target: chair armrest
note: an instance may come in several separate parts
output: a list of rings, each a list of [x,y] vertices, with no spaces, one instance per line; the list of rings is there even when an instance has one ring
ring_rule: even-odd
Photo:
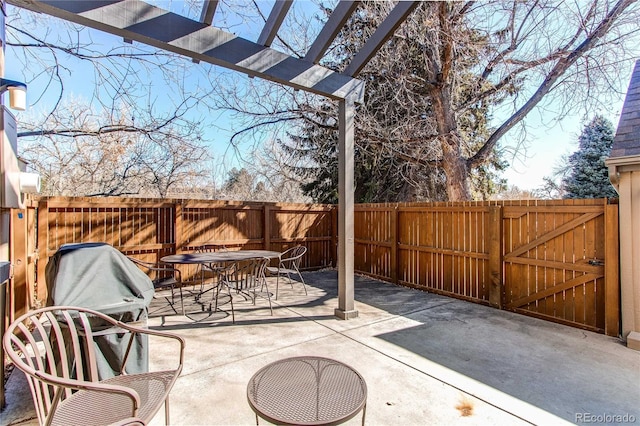
[[[164,272],[168,271],[180,273],[180,271],[174,267],[168,264],[162,264],[150,262],[143,261],[132,257],[128,257],[132,262],[142,267],[151,271],[155,271]]]
[[[184,361],[184,356],[185,340],[181,336],[171,333],[164,332],[147,328],[140,327],[117,321],[117,326],[122,329],[130,332],[135,334],[136,333],[157,336],[163,338],[172,339],[178,342],[180,347],[179,360],[179,365],[177,369],[181,369],[183,365]],[[127,360],[126,357],[123,361],[123,366],[126,365]]]
[[[42,381],[48,384],[62,388],[74,389],[124,395],[129,398],[132,404],[132,412],[131,416],[135,417],[141,404],[140,396],[134,389],[119,385],[103,383],[101,382],[92,382],[74,379],[58,377],[41,371],[34,371],[33,374]]]

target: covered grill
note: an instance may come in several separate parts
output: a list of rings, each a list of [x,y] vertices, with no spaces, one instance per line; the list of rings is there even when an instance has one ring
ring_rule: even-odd
[[[117,249],[105,243],[64,244],[50,259],[46,269],[46,279],[48,290],[47,305],[84,307],[96,310],[123,322],[145,325],[147,320],[147,309],[154,295],[154,288],[150,278]],[[120,367],[129,343],[129,338],[106,326],[94,340],[102,357],[98,361],[98,372],[100,380],[114,376],[120,371]],[[136,335],[126,368],[127,373],[138,373],[148,371],[148,343],[146,337]]]

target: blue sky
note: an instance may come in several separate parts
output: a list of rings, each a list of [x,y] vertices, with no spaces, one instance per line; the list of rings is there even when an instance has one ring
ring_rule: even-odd
[[[548,123],[553,120],[553,112],[542,114],[535,110],[525,119],[530,131],[528,140],[529,144],[526,158],[506,158],[512,165],[503,175],[508,181],[510,185],[514,185],[522,189],[535,189],[542,186],[544,176],[551,176],[554,168],[560,161],[563,155],[572,153],[578,149],[578,138],[585,124],[584,116],[581,112],[568,116],[559,122],[554,124],[550,128]],[[602,111],[599,113],[609,119],[616,129],[624,100],[622,95],[617,103],[611,104],[609,111]],[[590,121],[593,116],[587,116],[585,120]],[[630,68],[628,78],[630,79],[632,70]]]
[[[520,154],[515,158],[505,157],[512,165],[504,175],[510,185],[515,185],[522,189],[534,189],[542,185],[543,177],[551,175],[553,168],[564,154],[569,154],[577,149],[577,139],[583,127],[585,118],[581,112],[568,116],[560,122],[553,124],[554,113],[552,104],[544,113],[542,108],[536,108],[525,120],[529,128],[526,156]],[[219,113],[214,116],[206,115],[209,127],[205,135],[209,141],[214,161],[223,161],[229,166],[237,165],[229,155],[223,157],[227,149],[228,140],[233,132],[233,124],[229,114]],[[91,67],[75,60],[71,66],[74,78],[68,79],[67,93],[71,93],[75,96],[90,98],[93,88],[90,76],[93,74]],[[46,93],[41,103],[25,113],[15,113],[19,121],[21,114],[37,114],[46,109],[46,105],[52,103],[57,95],[55,90],[46,91],[44,87],[45,79],[40,78],[30,83],[28,102],[32,103],[42,92]],[[7,49],[5,76],[10,79],[20,79],[23,73],[21,66],[11,55],[11,49]],[[624,98],[621,94],[617,102],[612,103],[608,111],[601,111],[616,127]],[[91,31],[93,41],[98,44],[110,45],[122,43],[120,38],[97,31]],[[237,34],[254,40],[258,35],[249,33],[255,30],[255,26],[244,27],[229,18],[228,24]],[[155,96],[171,109],[171,98],[169,88],[156,84]],[[185,66],[192,70],[195,76],[212,65],[206,64],[194,64],[189,60],[185,60]],[[269,5],[273,2],[260,2],[265,11],[269,11]],[[312,2],[294,2],[301,7],[312,5]],[[172,2],[173,7],[184,6],[186,2]],[[166,7],[166,1],[152,2],[161,7]],[[507,134],[502,143],[509,144],[510,134]],[[198,110],[194,116],[199,119],[198,114],[209,114]],[[187,85],[195,86],[198,81],[190,81]],[[629,66],[627,83],[633,69]],[[246,76],[238,75],[240,79],[249,80]],[[216,67],[216,72],[228,72]],[[186,12],[173,10],[182,13]]]

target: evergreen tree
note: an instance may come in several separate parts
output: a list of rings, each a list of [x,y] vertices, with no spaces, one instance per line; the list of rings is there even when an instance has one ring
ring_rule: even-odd
[[[447,177],[443,166],[442,135],[435,121],[432,100],[427,94],[434,81],[425,70],[425,48],[433,43],[438,32],[424,31],[435,18],[436,10],[426,4],[413,13],[417,20],[404,23],[405,31],[412,36],[395,37],[384,46],[358,76],[367,82],[364,103],[356,106],[355,135],[355,200],[359,203],[409,201],[447,201]],[[337,152],[338,127],[336,105],[329,100],[314,100],[299,105],[304,119],[283,143],[283,148],[295,158],[307,160],[301,166],[297,161],[292,167],[292,171],[308,182],[302,186],[304,193],[318,202],[337,202],[338,157]],[[493,130],[488,123],[490,117],[488,110],[495,100],[490,95],[482,101],[470,101],[477,92],[476,82],[472,77],[472,70],[479,66],[477,52],[468,50],[466,45],[459,45],[458,52],[466,59],[460,59],[452,71],[456,76],[455,94],[451,96],[455,108],[456,133],[461,154],[467,157],[478,150]],[[362,47],[363,39],[360,35],[373,33],[387,13],[388,3],[368,1],[345,24],[346,31],[340,33],[327,65],[335,69],[342,69]],[[502,185],[497,173],[508,166],[500,157],[498,150],[494,149],[484,162],[469,172],[471,190],[475,199],[486,199]],[[461,24],[456,33],[459,37],[482,44],[489,40],[473,29]]]
[[[569,156],[568,162],[569,174],[562,180],[562,185],[566,198],[591,198],[618,197],[609,180],[607,167],[603,161],[609,156],[614,138],[614,129],[612,123],[607,119],[601,116],[595,116],[592,121],[585,126],[579,138],[579,149]]]

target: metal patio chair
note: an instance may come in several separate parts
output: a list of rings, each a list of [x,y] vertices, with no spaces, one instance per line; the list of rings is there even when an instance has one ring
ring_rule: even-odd
[[[168,264],[143,261],[134,257],[127,256],[127,258],[137,265],[149,275],[151,275],[151,279],[155,290],[164,290],[169,289],[171,292],[171,300],[166,296],[164,296],[172,310],[177,314],[178,313],[175,307],[175,291],[178,290],[179,293],[181,312],[183,316],[185,314],[180,270]]]
[[[273,315],[271,300],[271,296],[268,289],[265,273],[266,268],[271,259],[268,258],[256,258],[237,263],[222,276],[221,285],[227,287],[229,296],[232,316],[232,321],[235,325],[235,318],[233,300],[235,295],[241,295],[250,297],[255,306],[257,296],[260,295],[268,300],[271,315]],[[218,305],[218,300],[219,290],[216,293],[216,310]],[[261,291],[266,288],[266,292]]]
[[[199,265],[201,281],[200,286],[200,290],[196,296],[196,300],[199,301],[204,293],[211,291],[218,292],[220,283],[222,276],[229,269],[228,265],[213,263],[206,264],[205,262]],[[227,247],[223,245],[208,244],[197,248],[194,252],[197,253],[222,252],[226,252],[228,251]],[[209,277],[213,278],[212,284],[212,288],[204,290],[205,284],[205,280]]]
[[[277,267],[267,267],[267,271],[271,275],[276,275],[276,290],[275,297],[277,301],[278,295],[279,277],[286,275],[292,287],[294,281],[291,277],[292,274],[297,274],[303,286],[306,295],[308,294],[304,280],[300,272],[299,268],[302,258],[308,249],[304,246],[298,245],[287,250],[281,253]]]
[[[185,341],[179,336],[126,324],[94,310],[71,306],[51,306],[29,312],[15,320],[8,328],[3,340],[4,349],[16,368],[24,372],[29,383],[39,423],[43,425],[72,425],[147,424],[165,404],[165,423],[169,425],[169,394],[183,367]],[[177,350],[175,358],[166,360],[174,366],[167,370],[127,374],[127,360],[137,334],[162,338],[164,344],[172,341]],[[110,333],[115,333],[129,338],[122,364],[116,367],[120,371],[119,375],[101,380],[98,376],[99,349],[93,338]]]

